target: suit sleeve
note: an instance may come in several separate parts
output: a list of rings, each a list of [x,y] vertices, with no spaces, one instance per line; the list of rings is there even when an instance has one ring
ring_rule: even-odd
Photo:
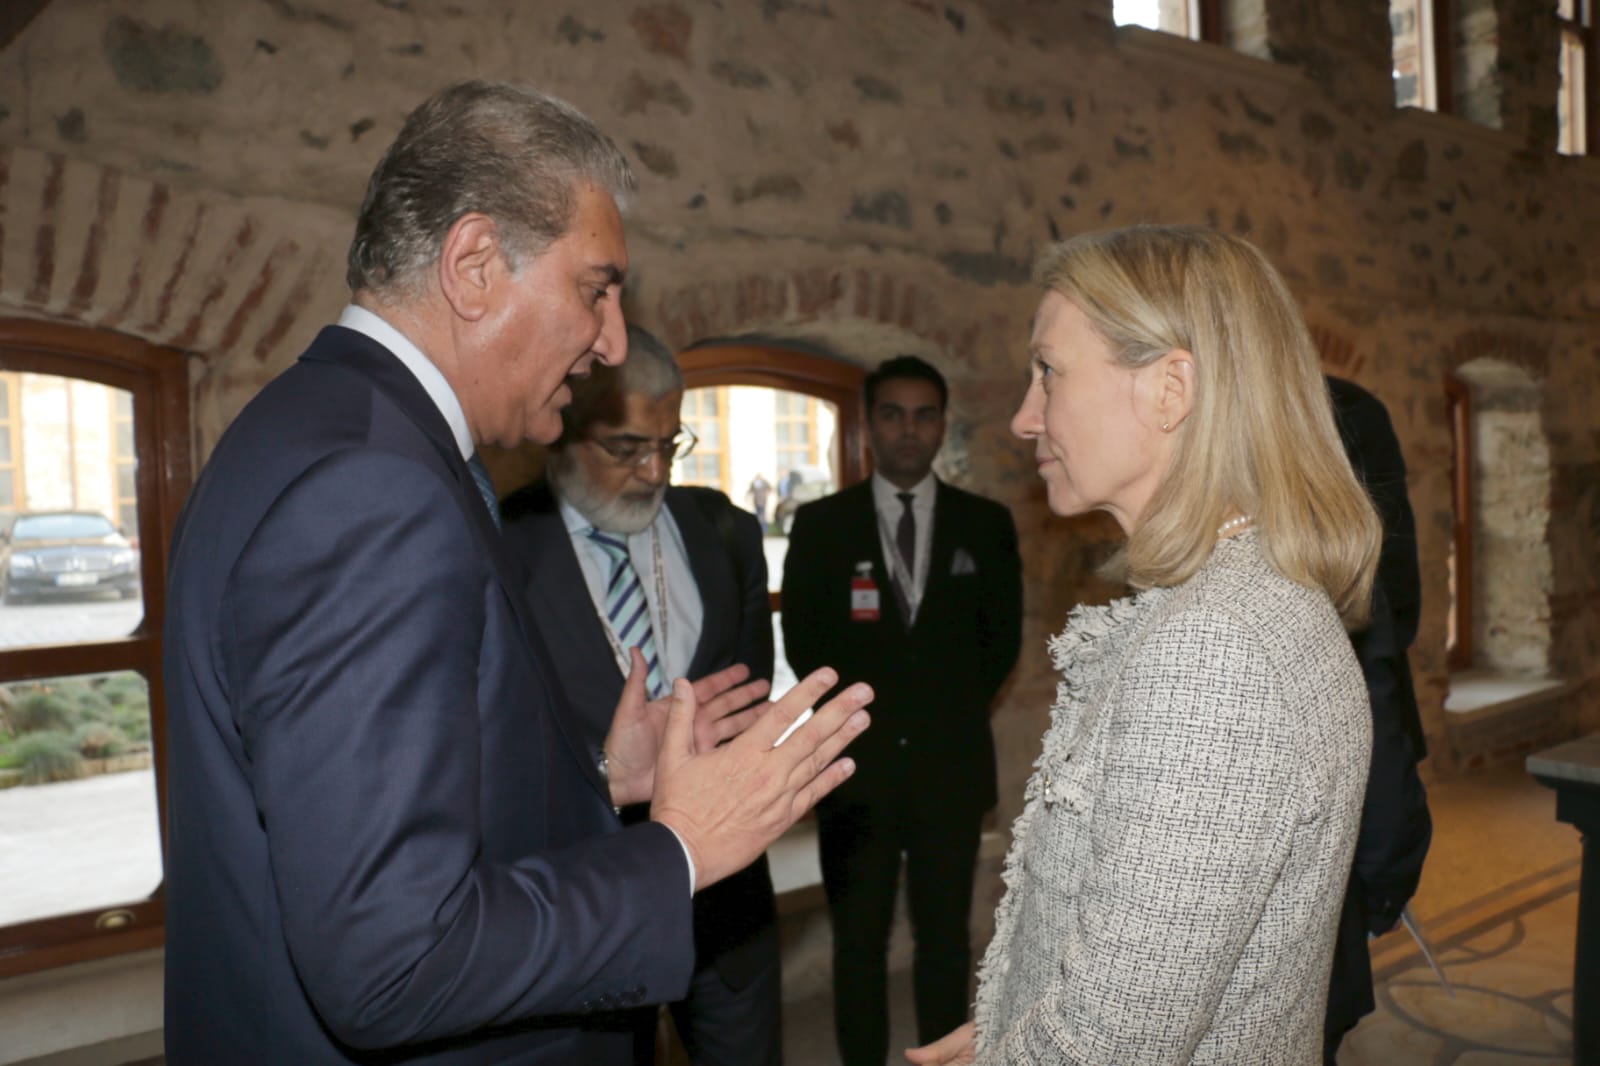
[[[824,530],[818,522],[814,503],[798,508],[795,514],[784,564],[781,620],[787,658],[798,678],[828,664],[827,623],[827,579],[825,563]],[[835,594],[843,595],[846,591],[841,587]]]
[[[992,562],[981,586],[979,610],[975,631],[981,654],[982,680],[986,702],[991,703],[1016,663],[1021,645],[1022,586],[1020,557],[1014,522],[1008,509],[994,503]]]
[[[768,582],[768,572],[760,523],[750,514],[727,503],[735,518],[735,538],[741,601],[739,644],[737,661],[749,666],[751,677],[772,680],[775,654]]]
[[[1351,891],[1359,894],[1368,932],[1379,934],[1392,928],[1417,888],[1431,840],[1431,818],[1403,710],[1408,703],[1415,712],[1404,649],[1398,646],[1392,614],[1381,586],[1375,592],[1372,620],[1367,628],[1351,638],[1368,687],[1373,721],[1373,748],[1353,866]]]
[[[308,471],[279,498],[239,557],[226,592],[223,651],[290,955],[317,1013],[338,1039],[357,1047],[382,1047],[436,1038],[540,1016],[682,995],[692,963],[685,858],[674,837],[660,826],[643,826],[506,863],[489,862],[482,854],[483,751],[495,714],[481,710],[478,689],[488,611],[499,592],[494,574],[447,483],[434,472],[396,457],[360,450],[337,455]],[[539,818],[539,805],[589,801],[551,788],[529,796],[529,818]],[[547,748],[538,754],[545,771],[560,769],[569,752]]]
[[[1103,1063],[1188,1064],[1199,1041],[1212,1027],[1215,1011],[1289,854],[1296,814],[1294,783],[1298,759],[1275,684],[1219,683],[1218,678],[1271,678],[1267,657],[1239,623],[1212,617],[1200,626],[1182,617],[1167,622],[1150,637],[1126,671],[1091,816],[1092,860],[1078,889],[1079,917],[1061,930],[1059,973],[1044,996],[1026,1009],[1010,1031],[985,1040],[984,1064],[1055,1063],[1073,1066]]]

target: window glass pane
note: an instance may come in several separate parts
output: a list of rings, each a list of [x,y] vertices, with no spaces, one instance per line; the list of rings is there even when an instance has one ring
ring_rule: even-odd
[[[1390,0],[1390,20],[1392,36],[1392,72],[1397,106],[1432,108],[1429,27],[1426,7],[1432,0]]]
[[[11,403],[10,400],[10,382],[0,378],[0,419],[9,419]]]
[[[1192,0],[1113,0],[1113,21],[1119,25],[1138,25],[1183,36],[1194,37],[1198,35]]]
[[[1558,152],[1570,155],[1581,155],[1586,153],[1586,107],[1585,46],[1581,33],[1564,27],[1561,33],[1559,61],[1560,71],[1560,86],[1558,96]]]
[[[14,503],[14,479],[11,471],[0,469],[0,508],[10,509]]]
[[[123,457],[133,456],[134,452],[134,442],[133,425],[131,421],[119,421],[117,425],[117,455]]]
[[[138,506],[132,453],[119,461],[118,442],[125,428],[127,445],[132,446],[131,424],[115,415],[120,404],[132,403],[129,393],[96,383],[52,375],[18,374],[15,439],[19,445],[11,480],[24,491],[0,527],[0,648],[99,641],[127,635],[136,628],[143,615],[137,525],[125,520]]]
[[[27,874],[6,879],[6,890],[0,893],[0,925],[143,901],[159,886],[162,876],[147,683],[137,672],[117,673],[0,684],[0,852],[6,869]]]
[[[787,546],[786,532],[799,505],[835,491],[838,414],[835,406],[802,393],[756,386],[715,386],[688,390],[685,399],[684,411],[717,409],[719,395],[725,398],[715,419],[701,418],[692,423],[703,442],[688,462],[680,462],[674,473],[675,482],[706,484],[721,489],[739,506],[758,514],[766,528],[770,588],[777,589],[781,583],[782,563]]]

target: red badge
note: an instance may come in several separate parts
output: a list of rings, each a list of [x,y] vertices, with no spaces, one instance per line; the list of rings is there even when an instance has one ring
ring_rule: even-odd
[[[850,584],[850,617],[853,622],[877,622],[880,618],[880,593],[872,578],[870,561],[858,563]]]

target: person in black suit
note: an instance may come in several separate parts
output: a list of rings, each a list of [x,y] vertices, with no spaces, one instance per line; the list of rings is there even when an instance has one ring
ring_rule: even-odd
[[[607,606],[612,575],[621,571],[618,544],[625,546],[645,604],[649,643],[665,675],[702,676],[735,664],[747,666],[753,678],[771,681],[774,653],[762,531],[756,519],[713,488],[668,486],[672,463],[693,446],[679,419],[685,379],[671,353],[654,336],[630,324],[627,361],[618,368],[600,367],[574,386],[561,437],[550,451],[545,478],[518,490],[502,501],[507,548],[525,564],[525,590],[537,630],[562,667],[560,685],[597,751],[609,729],[630,665]],[[696,967],[687,999],[671,1004],[676,1026],[696,1066],[776,1066],[781,1060],[780,962],[773,887],[765,856],[695,897],[694,908]],[[638,1063],[654,1062],[654,1010],[641,1018]],[[625,824],[648,817],[643,807],[623,811]],[[571,607],[587,601],[596,609],[582,614]],[[610,535],[604,547],[596,534]]]
[[[882,363],[865,381],[864,399],[875,472],[868,481],[801,507],[795,515],[783,576],[782,624],[787,656],[799,673],[830,662],[845,679],[869,681],[875,691],[875,729],[853,749],[859,772],[817,812],[821,865],[833,929],[835,1025],[845,1066],[882,1066],[888,1049],[887,950],[902,855],[914,938],[913,978],[919,1038],[926,1044],[966,1022],[971,965],[969,915],[982,817],[996,802],[996,767],[989,708],[1020,653],[1021,566],[1013,521],[1005,506],[947,485],[930,472],[944,435],[947,386],[938,371],[920,358],[902,356]]]
[[[737,710],[766,692],[736,668],[696,683],[674,680],[671,701],[646,701],[644,668],[636,663],[599,754],[556,686],[557,669],[525,610],[517,565],[502,545],[475,446],[556,438],[569,374],[625,357],[619,291],[628,260],[616,201],[634,182],[618,148],[571,106],[524,87],[467,82],[442,91],[411,114],[371,179],[348,260],[353,304],[244,409],[216,446],[185,507],[173,544],[164,650],[169,778],[166,953],[166,1059],[173,1064],[467,1063],[626,1064],[630,1047],[617,1010],[682,996],[693,966],[690,895],[748,864],[811,803],[850,774],[837,752],[864,723],[864,686],[823,709],[780,748],[774,740],[837,676],[826,670],[768,709]],[[651,799],[652,821],[621,829],[612,806]]]
[[[1431,820],[1417,764],[1427,753],[1407,652],[1417,633],[1420,611],[1420,582],[1414,518],[1407,494],[1404,458],[1387,412],[1377,397],[1351,382],[1330,376],[1326,378],[1342,443],[1355,471],[1369,492],[1382,520],[1384,535],[1375,583],[1372,621],[1350,637],[1367,682],[1373,718],[1373,750],[1355,855],[1336,939],[1324,1033],[1324,1062],[1333,1066],[1344,1035],[1375,1008],[1368,938],[1392,930],[1417,887],[1431,839]]]

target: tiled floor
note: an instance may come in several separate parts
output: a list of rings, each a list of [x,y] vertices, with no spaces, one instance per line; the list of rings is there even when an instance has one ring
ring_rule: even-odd
[[[1347,1038],[1339,1066],[1523,1066],[1571,1062],[1572,971],[1580,844],[1575,830],[1554,820],[1554,797],[1516,766],[1434,786],[1429,792],[1436,825],[1435,840],[1413,910],[1455,991],[1443,990],[1403,930],[1373,942],[1374,966],[1379,980],[1378,1009]],[[786,1066],[833,1066],[831,1008],[823,999],[791,1004],[785,1018]],[[901,972],[891,985],[892,1048],[906,1047],[914,1041],[908,976]]]

